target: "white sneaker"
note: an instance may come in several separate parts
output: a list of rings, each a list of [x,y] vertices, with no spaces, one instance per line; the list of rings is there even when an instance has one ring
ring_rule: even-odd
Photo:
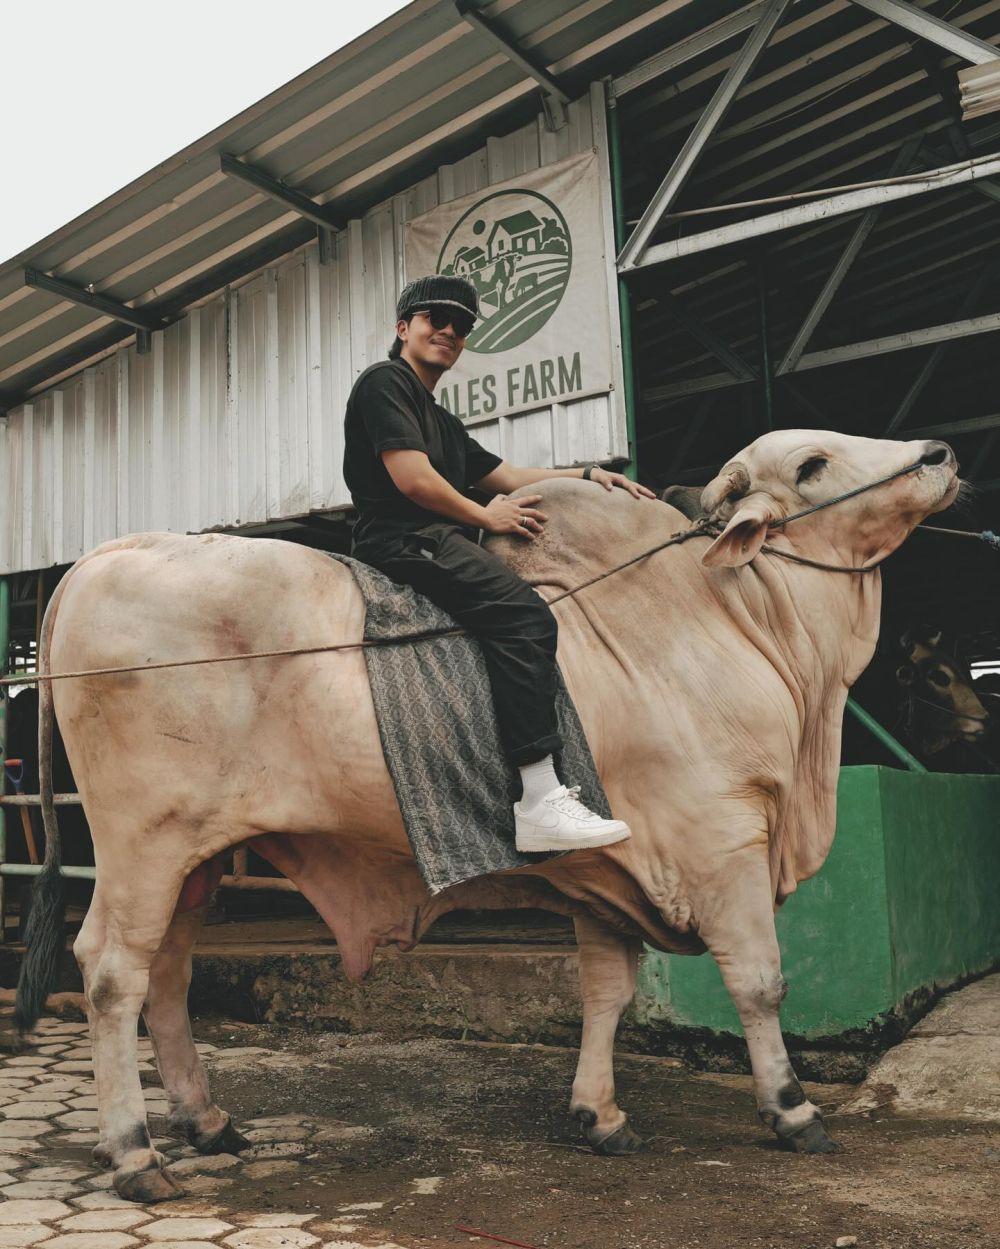
[[[630,831],[624,821],[604,819],[589,810],[579,799],[580,787],[559,786],[544,797],[538,805],[526,812],[518,802],[514,806],[517,850],[524,852],[560,851],[601,847],[619,842],[630,837]]]

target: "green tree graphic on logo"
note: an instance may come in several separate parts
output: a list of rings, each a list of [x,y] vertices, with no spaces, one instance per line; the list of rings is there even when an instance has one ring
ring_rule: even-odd
[[[493,193],[469,208],[448,234],[437,261],[437,273],[467,277],[477,288],[481,318],[467,339],[466,348],[481,353],[502,352],[523,344],[542,328],[559,305],[569,280],[572,262],[572,245],[568,227],[562,213],[550,200],[536,193],[520,189]]]

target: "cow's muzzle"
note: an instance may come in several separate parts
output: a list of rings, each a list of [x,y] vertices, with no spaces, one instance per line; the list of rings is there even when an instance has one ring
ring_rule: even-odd
[[[921,465],[938,467],[940,466],[951,467],[957,470],[958,463],[954,452],[950,445],[942,441],[930,440],[925,445],[925,450],[921,455],[919,461]]]

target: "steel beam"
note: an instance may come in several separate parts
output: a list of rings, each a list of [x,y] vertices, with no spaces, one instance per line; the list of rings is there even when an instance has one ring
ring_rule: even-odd
[[[328,208],[273,177],[257,167],[246,162],[229,153],[220,153],[219,165],[221,173],[250,185],[288,209],[326,230],[338,230],[343,228],[343,223],[335,219]]]
[[[943,69],[939,58],[930,47],[923,45],[921,58],[928,80],[951,118],[946,134],[955,158],[968,159],[972,154],[969,140],[962,126],[963,114],[958,92],[953,82]],[[983,182],[976,185],[979,192],[992,198],[1000,200],[1000,184]],[[947,162],[947,158],[932,150],[928,166],[933,167]],[[985,72],[977,66],[966,72],[979,73]],[[1000,65],[999,59],[990,71],[995,74]]]
[[[901,333],[803,355],[795,372],[799,372],[926,345],[1000,330],[1000,312]]]
[[[30,267],[24,267],[23,272],[24,285],[46,291],[63,299],[92,309],[116,321],[130,326],[140,331],[152,332],[163,328],[166,323],[164,318],[131,307],[116,300],[93,292],[62,279],[56,278]]]
[[[756,380],[759,376],[759,371],[725,343],[713,330],[694,313],[684,308],[683,304],[669,293],[661,293],[656,298],[657,304],[661,307],[724,365],[734,377],[743,380]]]
[[[908,432],[908,438],[912,439],[925,438],[934,438],[983,432],[989,430],[1000,428],[1000,415],[995,415],[973,418],[925,427]]]
[[[618,258],[619,271],[627,272],[635,268],[655,229],[687,180],[704,148],[736,97],[743,83],[752,70],[785,12],[791,0],[769,0],[756,25],[688,137]]]
[[[936,345],[914,379],[886,427],[885,436],[889,437],[899,429],[908,417],[920,395],[928,383],[947,349],[950,340],[944,340]],[[958,310],[958,319],[966,319],[973,310],[985,286],[995,277],[996,265],[988,265],[981,269],[977,278],[968,289]]]
[[[998,50],[992,45],[969,34],[957,27],[917,7],[905,0],[854,0],[855,3],[888,21],[932,42],[972,64],[984,64],[998,57]]]
[[[925,143],[921,148],[917,158],[920,164],[927,168],[938,166],[947,161],[948,157],[944,150]],[[985,197],[995,201],[1000,201],[1000,184],[987,178],[974,182],[974,190]]]
[[[928,172],[926,176],[896,185],[880,185],[842,193],[826,198],[799,204],[773,213],[701,232],[688,237],[650,247],[632,268],[649,267],[666,261],[804,225],[813,222],[924,194],[939,189],[969,184],[1000,173],[1000,154],[993,154],[975,166],[963,165]]]
[[[809,370],[908,349],[1000,330],[1000,312],[865,341],[803,355],[791,376]],[[729,373],[720,373],[646,388],[644,398],[647,403],[657,403],[700,393],[710,392],[745,384],[751,379],[738,378]]]
[[[615,97],[621,97],[699,56],[754,26],[764,12],[766,0],[758,0],[744,8],[681,40],[612,80],[612,90]]]
[[[629,458],[623,471],[631,480],[638,480],[638,451],[635,359],[632,294],[623,278],[616,273],[621,343],[621,367],[626,431],[626,442]],[[606,138],[611,187],[612,230],[609,242],[616,252],[623,242],[626,228],[623,186],[624,169],[621,144],[620,115],[615,98],[605,90],[604,115],[606,122]],[[599,132],[600,114],[598,101],[594,99],[595,121]],[[600,148],[599,133],[595,137]]]
[[[861,217],[852,235],[777,368],[777,376],[794,370],[817,326],[877,221],[881,211],[881,206],[873,206]],[[922,137],[918,136],[904,144],[893,163],[888,176],[894,177],[907,171],[920,147]]]
[[[765,432],[774,429],[774,377],[770,346],[769,313],[767,294],[767,276],[766,253],[762,248],[755,258],[755,265],[758,311],[758,336],[760,356],[761,396],[763,411],[763,423]]]
[[[696,394],[712,392],[748,384],[751,379],[738,378],[729,373],[718,373],[694,378],[644,387],[643,402],[646,407],[657,406],[662,403]]]
[[[321,265],[327,265],[333,263],[336,258],[336,252],[335,231],[329,227],[317,226],[317,234],[319,261]]]
[[[571,102],[570,97],[563,88],[544,66],[525,53],[497,23],[476,8],[473,0],[455,0],[455,7],[460,17],[480,32],[503,52],[505,56],[541,86],[547,122],[550,130],[561,129],[567,122],[565,107]]]

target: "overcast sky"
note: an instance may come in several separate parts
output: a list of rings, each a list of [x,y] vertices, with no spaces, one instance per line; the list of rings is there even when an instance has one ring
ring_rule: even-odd
[[[406,0],[269,0],[174,0],[168,5],[149,8],[130,0],[7,0],[2,19],[4,54],[0,85],[0,259],[10,258],[401,8]]]

